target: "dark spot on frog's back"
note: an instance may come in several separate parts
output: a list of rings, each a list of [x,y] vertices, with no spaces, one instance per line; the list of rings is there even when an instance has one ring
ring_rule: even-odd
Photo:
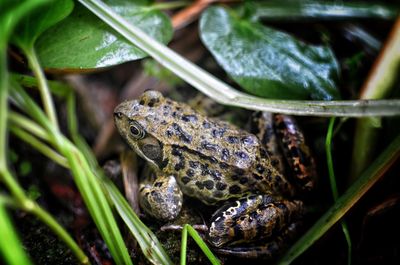
[[[240,158],[245,160],[249,159],[248,155],[244,152],[240,151],[236,152],[235,151],[235,155]]]
[[[262,174],[265,170],[265,169],[261,164],[257,164],[256,167],[257,172],[260,174]]]
[[[217,150],[218,146],[218,145],[210,143],[207,141],[202,141],[201,143],[201,147],[206,150],[215,151]]]
[[[194,169],[196,169],[199,165],[200,163],[197,161],[189,161],[189,166]]]
[[[195,173],[193,169],[188,169],[186,172],[187,176],[189,177],[193,177]]]
[[[204,189],[204,186],[202,182],[198,181],[197,180],[195,184],[200,190]]]
[[[198,119],[196,115],[190,114],[192,115],[183,115],[181,118],[182,121],[187,122],[196,122]]]
[[[219,163],[220,168],[222,169],[226,169],[230,166],[226,163],[224,162],[220,162],[222,163]]]
[[[236,185],[232,185],[234,186],[229,187],[229,192],[232,194],[239,194],[241,191],[240,187]]]
[[[234,136],[228,136],[227,139],[228,142],[234,144],[235,143],[239,143],[239,141],[238,137]]]
[[[214,188],[214,182],[211,180],[207,180],[203,182],[203,184],[206,189],[211,190]]]
[[[221,154],[221,159],[225,161],[229,159],[229,150],[227,148],[223,148],[225,149],[222,149]]]
[[[217,182],[216,185],[217,190],[223,191],[224,190],[227,188],[227,184],[226,184],[222,182]]]
[[[190,182],[191,179],[187,176],[185,176],[181,178],[181,180],[183,184],[188,184],[186,183]]]
[[[203,124],[203,128],[207,129],[211,127],[211,123],[206,121],[203,121],[202,126]]]
[[[173,136],[173,132],[170,130],[166,130],[165,135],[168,137],[172,137]]]
[[[175,147],[173,147],[171,153],[172,155],[180,157],[181,155],[182,157],[182,153],[180,149]]]
[[[221,128],[219,129],[214,129],[212,130],[212,134],[214,138],[221,138],[224,134],[226,130],[225,128]]]
[[[174,168],[177,172],[178,171],[184,168],[185,166],[185,162],[182,158],[179,162],[180,163],[175,164]]]
[[[172,126],[173,130],[175,131],[175,135],[177,135],[181,141],[188,143],[191,143],[192,139],[192,136],[188,133],[183,130],[177,123],[173,123]]]
[[[254,173],[252,175],[254,179],[258,180],[262,180],[264,178],[262,176]],[[267,177],[270,176],[269,174]]]

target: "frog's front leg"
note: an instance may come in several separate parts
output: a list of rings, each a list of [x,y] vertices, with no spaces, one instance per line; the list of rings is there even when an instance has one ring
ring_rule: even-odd
[[[271,239],[279,235],[292,223],[303,215],[304,207],[302,201],[294,200],[289,200],[283,199],[269,195],[252,195],[247,197],[228,203],[215,212],[212,217],[208,233],[208,240],[213,246],[218,247],[229,246],[247,242],[254,242]]]
[[[183,199],[183,195],[178,185],[174,176],[170,176],[164,175],[160,173],[152,182],[146,181],[140,183],[139,192],[139,203],[142,209],[149,215],[159,220],[172,220],[176,218],[181,211]]]

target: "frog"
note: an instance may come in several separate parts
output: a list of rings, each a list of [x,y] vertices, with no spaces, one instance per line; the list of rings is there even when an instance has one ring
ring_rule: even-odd
[[[183,195],[194,198],[207,205],[220,207],[211,217],[210,224],[206,236],[207,240],[212,247],[219,249],[220,253],[233,254],[240,257],[272,257],[294,232],[305,210],[304,202],[296,197],[296,192],[310,192],[315,186],[315,165],[308,147],[304,145],[304,135],[296,130],[295,123],[286,116],[280,115],[267,117],[275,120],[277,130],[286,141],[284,153],[293,155],[287,162],[295,169],[290,180],[282,170],[284,162],[274,157],[273,152],[277,147],[273,137],[263,133],[262,127],[273,131],[271,125],[259,125],[254,134],[221,120],[201,114],[185,103],[173,101],[154,90],[147,90],[137,99],[122,102],[114,109],[114,118],[117,129],[124,140],[158,174],[140,184],[140,204],[149,215],[159,219],[174,220],[182,207]]]

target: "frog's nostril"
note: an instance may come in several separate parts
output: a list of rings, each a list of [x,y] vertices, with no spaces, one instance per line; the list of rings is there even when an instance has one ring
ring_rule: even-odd
[[[123,114],[120,112],[114,112],[114,117],[120,119],[122,118]]]

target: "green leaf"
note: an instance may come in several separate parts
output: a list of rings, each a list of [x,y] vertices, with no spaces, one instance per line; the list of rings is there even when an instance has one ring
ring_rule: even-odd
[[[0,238],[4,239],[5,244],[0,244],[0,257],[3,256],[8,265],[27,265],[31,264],[23,248],[16,231],[7,213],[3,203],[0,197]]]
[[[43,32],[63,19],[69,15],[73,8],[74,4],[72,0],[58,0],[56,1],[52,1],[38,10],[26,16],[20,21],[16,30],[11,39],[13,42],[26,51],[32,48],[34,44],[37,39]]]
[[[202,41],[211,52],[217,61],[236,82],[249,93],[268,98],[293,99],[315,99],[330,100],[339,98],[339,93],[334,82],[339,76],[339,66],[330,48],[321,46],[313,46],[304,43],[287,34],[251,21],[241,18],[234,12],[221,7],[211,7],[202,14],[200,22],[200,32]]]
[[[146,56],[144,52],[131,44],[115,31],[85,8],[77,5],[70,17],[48,31],[38,40],[37,47],[37,51],[42,65],[47,68],[70,69],[83,69],[105,67],[125,62],[142,58]],[[152,9],[149,1],[135,1],[109,0],[105,2],[115,11],[125,18],[131,23],[137,26],[154,38],[166,44],[172,38],[172,26],[169,17],[158,10]]]

